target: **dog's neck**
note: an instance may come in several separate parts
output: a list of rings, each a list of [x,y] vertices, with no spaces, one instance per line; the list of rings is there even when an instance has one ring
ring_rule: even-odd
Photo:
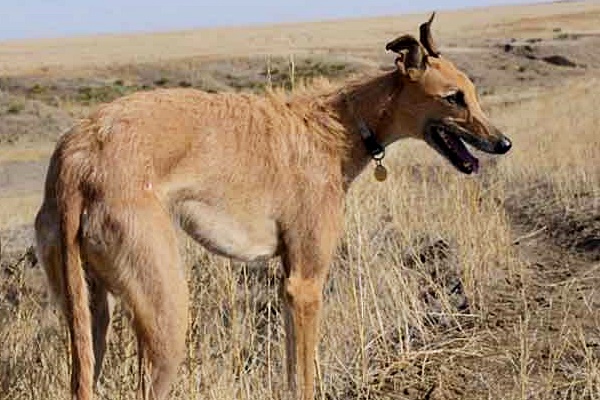
[[[389,108],[392,102],[401,89],[397,73],[394,71],[357,83],[346,86],[331,98],[330,106],[346,130],[346,139],[349,144],[346,149],[347,154],[343,158],[342,172],[348,185],[358,176],[373,159],[377,146],[384,148],[395,140],[390,134],[392,130],[386,117],[389,113]]]

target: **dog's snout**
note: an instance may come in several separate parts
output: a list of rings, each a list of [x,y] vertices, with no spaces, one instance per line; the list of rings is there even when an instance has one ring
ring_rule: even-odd
[[[497,154],[504,154],[508,152],[511,149],[512,145],[511,141],[507,138],[504,138],[497,142],[494,148],[494,152]]]

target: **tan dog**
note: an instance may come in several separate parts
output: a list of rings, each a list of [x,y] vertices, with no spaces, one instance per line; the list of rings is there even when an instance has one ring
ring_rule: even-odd
[[[133,311],[141,358],[147,361],[141,388],[144,398],[165,399],[184,355],[188,294],[172,220],[176,219],[190,236],[215,253],[240,260],[281,255],[284,272],[281,292],[285,308],[287,367],[290,386],[298,399],[313,399],[315,354],[322,301],[322,290],[342,226],[344,198],[349,185],[373,158],[381,160],[384,147],[404,137],[422,138],[465,174],[477,171],[478,163],[465,146],[463,140],[484,151],[500,154],[507,152],[511,143],[489,123],[481,109],[472,82],[436,51],[430,36],[430,20],[421,26],[421,40],[405,35],[388,44],[387,49],[397,53],[396,69],[328,93],[312,96],[298,95],[285,99],[282,95],[211,94],[189,89],[160,90],[133,94],[105,105],[62,137],[51,159],[46,182],[44,202],[36,218],[37,249],[54,291],[62,301],[70,330],[72,354],[72,393],[78,400],[90,400],[103,360],[109,319],[108,292],[122,298]]]

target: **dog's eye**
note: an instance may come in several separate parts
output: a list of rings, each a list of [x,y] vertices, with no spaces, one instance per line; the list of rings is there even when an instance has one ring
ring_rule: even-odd
[[[444,100],[450,104],[457,107],[466,108],[467,106],[465,100],[464,93],[461,91],[457,91],[445,97],[444,96]]]

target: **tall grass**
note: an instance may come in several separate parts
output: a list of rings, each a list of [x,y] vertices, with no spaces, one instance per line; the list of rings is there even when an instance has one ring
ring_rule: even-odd
[[[507,211],[507,202],[526,209],[532,193],[544,184],[547,201],[573,208],[591,207],[597,216],[600,148],[596,130],[599,121],[594,106],[600,85],[597,81],[572,84],[567,90],[544,92],[526,101],[492,104],[492,115],[514,140],[514,150],[502,159],[484,161],[484,172],[476,177],[461,176],[423,144],[408,141],[396,146],[385,159],[392,174],[384,184],[376,183],[368,169],[352,188],[347,199],[346,226],[327,286],[319,352],[318,399],[600,399],[600,384],[598,296],[594,285],[598,283],[597,265],[581,263],[582,270],[556,277],[557,270],[544,270],[532,261],[546,244],[537,238],[526,247],[515,245],[515,236],[521,235]],[[173,392],[173,399],[286,399],[283,336],[278,289],[280,270],[278,262],[239,264],[213,256],[182,237],[188,275],[191,305],[186,359]],[[68,398],[68,365],[66,332],[40,280],[40,270],[4,260],[0,288],[0,399]],[[111,341],[99,390],[100,398],[133,399],[137,381],[136,346],[127,311],[118,304],[112,328]]]

